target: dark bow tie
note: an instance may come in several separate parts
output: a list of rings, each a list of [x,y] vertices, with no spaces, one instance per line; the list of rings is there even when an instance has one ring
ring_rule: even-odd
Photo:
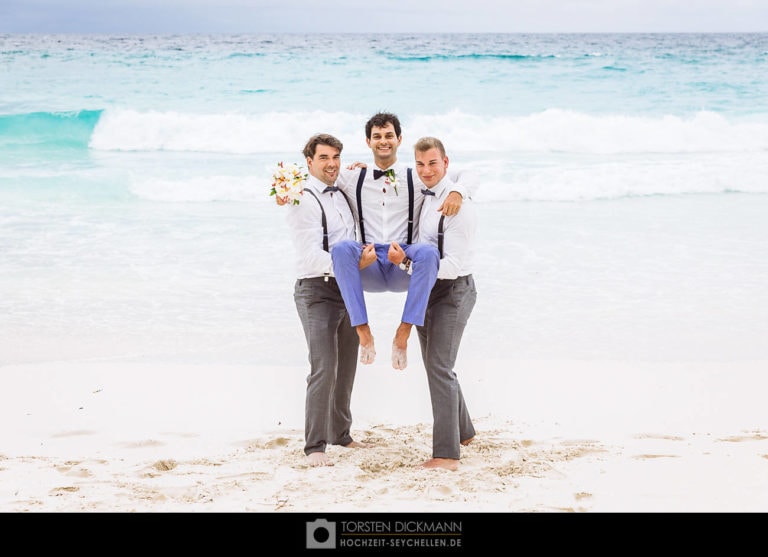
[[[339,188],[335,186],[329,186],[325,188],[322,193],[335,192],[339,191]]]
[[[376,169],[374,169],[373,172],[374,180],[378,180],[381,177],[386,175],[387,173],[387,171],[383,171]]]
[[[424,195],[429,195],[434,196],[436,195],[435,192],[430,189],[426,188],[424,188],[421,190]]]

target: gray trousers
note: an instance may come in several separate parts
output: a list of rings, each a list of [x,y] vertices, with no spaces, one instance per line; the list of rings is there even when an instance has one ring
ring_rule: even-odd
[[[359,341],[356,331],[352,326],[336,281],[332,277],[327,280],[321,277],[296,280],[294,291],[294,300],[307,342],[310,371],[307,380],[305,407],[305,454],[324,452],[328,444],[346,445],[353,441],[350,432],[352,421],[350,404],[356,370]]]
[[[460,459],[460,442],[474,437],[475,431],[454,368],[463,332],[475,304],[477,295],[472,274],[452,280],[437,280],[430,294],[424,325],[417,328],[423,360],[427,375],[433,416],[433,458]]]

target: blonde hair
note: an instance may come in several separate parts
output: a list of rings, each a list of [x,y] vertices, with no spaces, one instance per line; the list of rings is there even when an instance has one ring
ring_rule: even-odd
[[[439,150],[441,157],[446,158],[446,152],[443,143],[438,139],[434,137],[427,136],[419,139],[414,146],[415,151],[420,152],[425,152],[433,148],[435,148]]]

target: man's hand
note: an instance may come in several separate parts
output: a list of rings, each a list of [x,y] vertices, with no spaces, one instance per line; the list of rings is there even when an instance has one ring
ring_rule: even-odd
[[[374,263],[377,259],[377,257],[374,244],[371,243],[363,247],[362,253],[359,262],[359,269],[361,270],[369,266]]]
[[[392,241],[390,245],[388,252],[388,259],[392,264],[398,265],[406,259],[406,255],[404,251],[397,242]]]
[[[349,170],[353,170],[359,168],[367,168],[367,164],[362,162],[357,161],[345,167]]]
[[[443,203],[438,209],[443,215],[450,216],[457,214],[459,211],[463,201],[461,194],[455,191],[451,191],[448,195]]]

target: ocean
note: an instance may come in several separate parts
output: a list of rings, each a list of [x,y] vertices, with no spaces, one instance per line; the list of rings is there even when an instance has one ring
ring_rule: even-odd
[[[768,34],[605,34],[518,34],[180,35],[156,36],[0,35],[0,365],[76,361],[157,362],[306,367],[306,348],[293,301],[293,259],[283,211],[267,193],[276,162],[302,162],[300,152],[309,135],[328,131],[344,141],[343,161],[369,160],[363,124],[377,110],[396,112],[404,125],[399,160],[412,160],[412,144],[424,134],[443,138],[452,165],[472,176],[480,222],[475,275],[479,298],[464,338],[458,364],[510,367],[527,360],[731,361],[768,359],[768,50]],[[384,368],[405,294],[368,294],[372,327]],[[409,360],[419,362],[418,341],[412,335]]]

